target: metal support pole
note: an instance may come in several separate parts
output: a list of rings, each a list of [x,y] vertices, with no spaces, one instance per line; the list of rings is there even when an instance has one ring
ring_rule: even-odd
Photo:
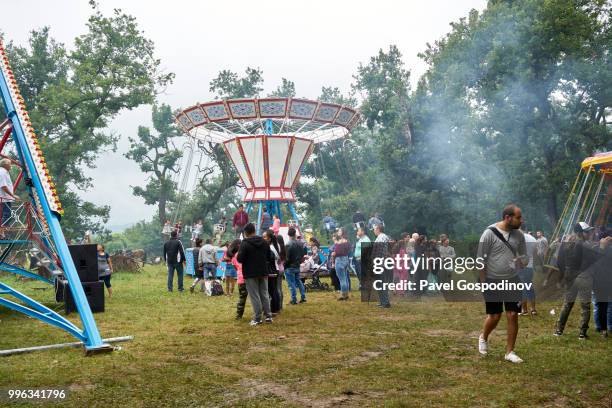
[[[261,234],[261,219],[263,206],[263,202],[259,200],[258,213],[256,226],[256,230],[258,235]]]
[[[264,130],[265,134],[270,135],[274,134],[273,133],[273,123],[272,119],[267,119],[265,122],[265,128]]]
[[[280,201],[276,200],[278,201],[275,201],[276,212],[279,218],[279,220],[282,224],[282,216],[280,204]]]
[[[301,230],[299,219],[295,210],[294,206],[292,202],[288,202],[288,206],[290,211],[296,222],[299,229]]]
[[[83,345],[81,342],[71,342],[69,343],[64,343],[48,345],[14,349],[4,350],[0,350],[0,356],[8,356],[18,354],[22,354],[30,352],[64,348],[75,348]],[[110,343],[125,342],[133,340],[134,336],[125,336],[121,337],[110,338],[102,340],[106,343]]]

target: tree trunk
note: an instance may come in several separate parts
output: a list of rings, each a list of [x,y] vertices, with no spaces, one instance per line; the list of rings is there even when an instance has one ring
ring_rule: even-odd
[[[159,200],[158,207],[158,216],[160,221],[160,225],[163,227],[166,221],[166,198],[165,196],[161,196]]]
[[[559,216],[558,211],[556,195],[554,191],[552,191],[547,194],[546,204],[547,202],[547,212],[548,218],[552,228],[554,229],[557,224]]]

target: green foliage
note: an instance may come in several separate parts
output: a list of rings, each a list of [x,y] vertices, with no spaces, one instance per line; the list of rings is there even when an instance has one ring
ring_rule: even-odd
[[[163,241],[161,237],[161,226],[158,219],[154,218],[153,220],[148,222],[143,220],[128,228],[120,233],[114,233],[108,238],[102,242],[105,246],[106,251],[110,254],[123,250],[144,249],[148,255],[161,255],[163,246]]]
[[[421,57],[431,66],[420,82],[417,99],[419,133],[430,139],[429,145],[436,148],[448,141],[449,149],[430,149],[429,153],[450,152],[458,153],[458,160],[449,159],[455,169],[452,174],[466,180],[457,187],[461,197],[470,194],[487,206],[499,208],[506,202],[515,201],[530,209],[527,215],[529,224],[550,229],[558,219],[561,205],[568,193],[568,182],[573,178],[580,161],[598,150],[610,150],[612,143],[605,113],[612,103],[609,92],[612,67],[609,62],[610,30],[610,5],[600,1],[571,1],[545,2],[525,0],[516,2],[492,2],[482,15],[473,11],[468,18],[453,24],[453,30],[444,38],[428,48]],[[477,185],[486,185],[489,192],[477,189]]]
[[[68,48],[50,38],[48,28],[32,31],[28,48],[9,44],[8,49],[12,67],[30,113],[66,213],[61,223],[68,237],[76,237],[88,229],[97,231],[108,218],[109,206],[98,207],[79,198],[76,191],[92,188],[92,180],[83,175],[83,167],[93,167],[99,151],[110,148],[114,149],[119,136],[105,131],[109,123],[121,111],[153,102],[157,90],[171,82],[173,74],[160,72],[160,60],[154,58],[154,44],[139,31],[134,17],[115,10],[111,16],[103,16],[93,3],[94,11],[87,24],[87,33],[76,38],[72,47]]]
[[[160,106],[154,105],[152,112],[152,122],[157,135],[153,135],[148,127],[138,126],[138,139],[129,137],[130,148],[125,156],[139,164],[141,170],[150,176],[147,184],[144,188],[140,186],[133,187],[133,194],[144,198],[146,204],[153,205],[158,204],[158,218],[163,226],[166,220],[166,206],[168,201],[174,199],[176,184],[172,180],[172,175],[178,172],[179,161],[182,156],[182,151],[177,148],[174,142],[181,135],[174,123],[174,118],[170,106],[164,104]]]
[[[327,87],[323,86],[321,90],[321,94],[318,99],[318,100],[322,102],[334,103],[351,107],[357,107],[357,101],[353,93],[347,96],[343,95],[338,87]]]
[[[363,97],[359,108],[364,117],[364,127],[353,130],[350,143],[338,140],[318,147],[303,173],[314,180],[298,189],[299,198],[308,204],[305,210],[309,221],[318,226],[322,212],[330,210],[343,225],[349,222],[351,213],[358,207],[367,214],[378,210],[382,214],[392,235],[415,230],[430,235],[445,232],[460,238],[480,233],[484,226],[498,218],[500,209],[509,202],[516,202],[523,207],[529,228],[552,230],[581,160],[597,151],[612,149],[609,122],[612,67],[609,58],[612,6],[604,1],[572,1],[546,2],[526,0],[513,2],[492,1],[481,16],[475,11],[451,25],[451,32],[420,54],[429,66],[414,92],[409,89],[409,71],[405,69],[398,48],[393,46],[371,58],[368,64],[359,65],[352,92]],[[320,100],[338,102],[341,94],[332,88],[324,88]]]
[[[295,83],[283,77],[281,85],[277,87],[275,91],[270,94],[271,97],[295,97],[296,95],[295,87]]]
[[[211,81],[209,90],[217,95],[217,97],[224,99],[237,98],[249,98],[256,97],[262,90],[263,79],[261,70],[248,67],[245,72],[245,76],[241,78],[238,74],[228,70],[223,70]]]

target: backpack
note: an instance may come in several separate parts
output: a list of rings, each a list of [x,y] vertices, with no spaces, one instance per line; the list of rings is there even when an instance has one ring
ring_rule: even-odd
[[[211,292],[211,296],[220,296],[224,294],[223,286],[222,285],[219,281],[215,280],[212,283]]]

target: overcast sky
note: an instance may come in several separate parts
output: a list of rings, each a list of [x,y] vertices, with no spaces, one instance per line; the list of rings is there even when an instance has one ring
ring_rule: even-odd
[[[142,31],[156,44],[156,53],[165,70],[176,73],[176,80],[159,99],[176,109],[212,99],[207,84],[223,69],[243,72],[247,66],[262,68],[265,80],[264,95],[276,88],[283,76],[295,82],[298,96],[316,99],[322,86],[336,86],[347,93],[359,63],[365,63],[381,49],[395,43],[402,53],[407,68],[411,70],[413,85],[426,68],[416,54],[449,31],[449,23],[467,15],[472,8],[482,10],[486,5],[486,0],[372,1],[313,0],[309,1],[276,0],[252,1],[245,0],[223,1],[186,0],[160,1],[130,0],[98,0],[105,15],[117,7],[135,16]],[[119,225],[151,218],[156,207],[145,205],[142,199],[132,196],[130,185],[144,184],[145,178],[136,165],[122,156],[128,147],[127,137],[135,135],[138,125],[150,125],[150,106],[144,106],[134,110],[121,112],[109,127],[122,136],[118,151],[101,154],[96,169],[87,169],[86,173],[94,178],[94,188],[81,194],[86,200],[111,206],[111,218],[108,225]],[[49,26],[53,37],[71,47],[74,37],[84,33],[86,21],[91,12],[87,0],[22,0],[6,2],[0,26],[6,38],[24,46],[32,29]]]

